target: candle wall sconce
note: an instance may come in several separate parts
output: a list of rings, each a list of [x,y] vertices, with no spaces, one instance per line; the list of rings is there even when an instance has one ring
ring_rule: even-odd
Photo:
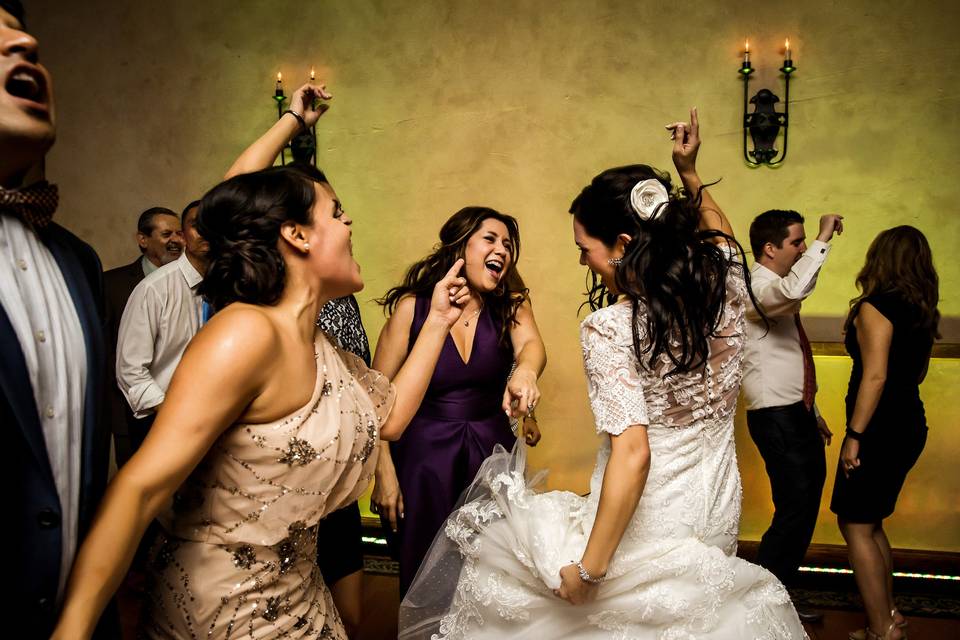
[[[282,165],[286,165],[287,150],[289,149],[292,161],[311,164],[315,163],[317,144],[315,126],[308,131],[301,131],[292,139],[290,143],[282,148],[280,157]],[[282,118],[285,111],[284,106],[287,100],[282,86],[282,74],[278,71],[277,76],[275,92],[273,97],[277,107],[278,119]],[[311,69],[309,81],[313,82],[315,78],[315,72]]]
[[[739,71],[743,81],[743,152],[745,161],[751,166],[759,166],[763,164],[770,166],[778,165],[784,161],[787,153],[788,133],[789,92],[790,78],[796,68],[791,57],[789,39],[785,46],[785,57],[783,65],[780,69],[784,77],[784,112],[778,112],[775,106],[781,99],[767,88],[760,89],[753,97],[749,97],[749,85],[750,75],[755,71],[750,62],[749,42],[745,43],[744,59]],[[783,134],[783,149],[780,153],[774,146],[782,128]],[[752,141],[753,151],[748,151],[748,134]],[[753,111],[747,112],[752,103]]]

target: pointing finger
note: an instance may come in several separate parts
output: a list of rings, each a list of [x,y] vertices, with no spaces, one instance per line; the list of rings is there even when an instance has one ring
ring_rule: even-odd
[[[450,269],[445,276],[445,279],[452,278],[456,277],[462,268],[464,266],[465,262],[463,258],[459,258],[453,265]]]

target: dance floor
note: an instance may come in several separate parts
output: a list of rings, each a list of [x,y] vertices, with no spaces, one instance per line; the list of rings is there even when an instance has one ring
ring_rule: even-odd
[[[805,582],[805,588],[794,594],[799,601],[824,615],[822,623],[804,625],[811,640],[847,640],[849,631],[865,626],[857,595],[846,588],[852,586],[852,578],[845,579],[810,577]],[[907,612],[910,640],[960,640],[960,590],[954,589],[952,594],[901,593],[901,609]],[[397,578],[392,573],[394,564],[387,558],[367,555],[364,585],[364,610],[377,612],[396,611],[399,603]],[[396,638],[396,619],[394,615],[364,616],[358,640],[391,640]],[[818,582],[825,582],[822,589],[815,588]]]
[[[801,603],[823,614],[824,618],[821,623],[805,625],[811,640],[846,640],[849,631],[863,626],[864,620],[855,591],[851,592],[848,579],[839,581],[835,578],[811,576],[795,596]],[[396,612],[399,604],[398,585],[394,563],[388,558],[370,555],[365,557],[364,594],[364,611],[376,611],[377,615],[364,615],[359,637],[352,640],[392,640],[396,638]],[[960,640],[960,593],[955,589],[944,590],[937,588],[938,594],[899,591],[900,605],[909,620],[909,638],[913,640]],[[136,595],[127,591],[119,599],[125,640],[133,640],[139,606]]]

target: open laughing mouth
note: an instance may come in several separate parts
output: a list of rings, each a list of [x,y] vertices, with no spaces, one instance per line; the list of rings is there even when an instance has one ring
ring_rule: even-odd
[[[46,78],[36,66],[25,63],[21,63],[13,68],[9,74],[4,85],[6,92],[12,96],[28,103],[31,108],[37,110],[48,112],[48,94]]]
[[[487,271],[495,280],[499,280],[504,268],[504,264],[501,260],[497,259],[492,259],[485,262],[485,267]]]

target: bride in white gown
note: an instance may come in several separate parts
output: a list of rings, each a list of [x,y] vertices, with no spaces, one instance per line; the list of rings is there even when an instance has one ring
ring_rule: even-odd
[[[601,440],[588,497],[567,492],[535,492],[538,478],[525,477],[525,446],[520,440],[511,453],[499,448],[485,463],[437,539],[400,608],[400,637],[448,639],[515,638],[550,640],[563,638],[752,639],[780,640],[806,637],[786,590],[770,572],[735,557],[742,492],[735,454],[733,420],[740,383],[747,282],[728,221],[705,190],[694,168],[700,138],[695,110],[689,122],[669,126],[674,135],[674,161],[689,198],[671,191],[669,176],[644,165],[615,168],[598,175],[573,203],[575,240],[595,279],[590,299],[594,312],[581,324],[581,339],[591,405]],[[618,294],[619,302],[600,308]]]

